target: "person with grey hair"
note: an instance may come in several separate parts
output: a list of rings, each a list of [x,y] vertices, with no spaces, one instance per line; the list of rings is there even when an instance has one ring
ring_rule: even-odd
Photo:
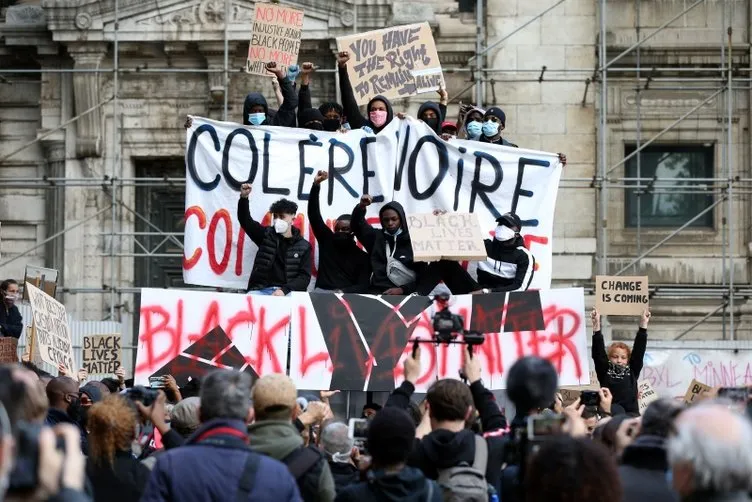
[[[320,446],[327,458],[334,480],[336,493],[338,493],[347,486],[360,482],[360,473],[354,462],[358,455],[358,450],[354,445],[353,439],[349,437],[347,424],[340,422],[332,422],[325,427],[321,434]]]
[[[285,465],[267,456],[251,451],[246,431],[246,425],[251,416],[251,375],[233,370],[217,370],[207,375],[202,381],[199,412],[200,426],[181,447],[173,449],[160,456],[153,470],[141,502],[177,501],[186,502],[216,500],[278,501],[301,502],[300,494],[296,484]]]
[[[666,481],[666,474],[669,468],[666,447],[667,439],[674,429],[674,422],[684,406],[672,399],[664,398],[651,403],[643,414],[639,431],[634,439],[623,451],[619,473],[623,488],[623,502],[644,502],[652,500],[670,502],[678,502],[679,498]]]
[[[700,404],[680,414],[675,423],[676,433],[668,439],[668,455],[672,484],[682,501],[703,502],[746,502],[750,500],[748,494],[752,489],[752,426],[747,418],[730,409],[728,405],[718,402],[711,402]]]

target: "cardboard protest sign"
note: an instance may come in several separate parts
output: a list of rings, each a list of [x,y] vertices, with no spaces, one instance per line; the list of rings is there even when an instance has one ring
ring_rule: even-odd
[[[19,359],[17,351],[18,343],[18,339],[11,337],[2,337],[0,340],[0,363],[18,363]]]
[[[641,315],[649,304],[648,276],[596,276],[596,309],[603,315]]]
[[[28,289],[32,311],[35,343],[34,352],[38,353],[43,362],[56,366],[62,364],[72,376],[76,371],[74,362],[73,351],[65,306],[30,283],[26,283],[24,287]]]
[[[338,52],[346,51],[350,53],[350,60],[347,66],[349,80],[358,104],[365,104],[376,95],[382,95],[389,99],[404,98],[421,93],[438,90],[443,83],[443,73],[429,23],[405,25],[378,30],[337,38]]]
[[[426,214],[413,214],[407,215],[407,222],[415,261],[426,262],[438,261],[444,259],[456,261],[471,260],[485,260],[487,256],[480,225],[477,215],[470,213],[454,213],[438,214],[428,213]]]
[[[643,380],[639,382],[638,388],[639,404],[639,409],[641,415],[649,404],[659,399],[659,395],[655,391],[649,381]]]
[[[304,11],[295,9],[278,4],[262,3],[255,3],[255,15],[245,72],[260,75],[270,75],[264,66],[268,62],[274,62],[283,69],[296,64],[300,47],[304,17]]]
[[[684,403],[690,404],[697,400],[699,400],[705,392],[708,392],[712,390],[712,387],[704,384],[695,379],[693,379],[688,388],[686,393],[684,397]]]
[[[283,197],[296,202],[299,213],[293,224],[312,245],[314,261],[312,273],[316,278],[319,248],[307,217],[310,188],[317,170],[327,170],[330,178],[321,185],[320,206],[324,222],[332,228],[338,216],[351,213],[365,192],[375,200],[367,209],[366,220],[375,227],[379,225],[379,211],[386,202],[397,201],[404,207],[406,214],[430,213],[437,208],[476,215],[483,235],[490,237],[499,216],[512,210],[524,221],[521,235],[527,249],[535,256],[536,270],[529,288],[546,289],[551,287],[554,212],[562,168],[555,154],[510,148],[474,141],[455,140],[445,143],[425,123],[409,118],[393,121],[377,136],[356,129],[345,134],[301,130],[283,127],[248,127],[193,117],[192,126],[186,130],[186,167],[184,280],[186,284],[238,289],[246,287],[257,249],[240,226],[236,216],[240,184],[248,180],[254,186],[249,201],[251,216],[263,225],[271,225],[270,205]],[[468,270],[473,275],[475,264],[471,263]]]
[[[120,334],[111,334],[109,335],[86,335],[83,339],[83,347],[82,368],[87,370],[88,374],[113,374],[116,370],[120,368],[122,359],[121,338]]]

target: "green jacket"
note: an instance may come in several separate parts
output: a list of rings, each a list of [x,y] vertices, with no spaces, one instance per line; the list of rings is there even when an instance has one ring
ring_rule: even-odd
[[[299,432],[291,422],[268,420],[254,423],[248,427],[248,435],[252,449],[280,461],[289,455],[295,450],[303,446],[304,442]],[[336,494],[334,481],[328,463],[324,463],[318,485],[318,502],[333,502]]]

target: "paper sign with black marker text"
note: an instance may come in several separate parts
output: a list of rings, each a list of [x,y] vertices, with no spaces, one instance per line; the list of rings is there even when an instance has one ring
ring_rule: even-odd
[[[121,336],[117,334],[109,335],[86,335],[83,339],[83,349],[82,368],[87,370],[90,375],[99,374],[113,374],[121,365],[122,357]]]
[[[697,400],[701,399],[702,395],[707,392],[709,392],[712,388],[707,385],[702,383],[695,379],[693,379],[688,388],[684,398],[685,403],[690,404]]]
[[[641,315],[649,305],[649,292],[647,276],[596,276],[596,309],[603,315]]]
[[[659,399],[659,395],[655,391],[649,381],[643,380],[639,382],[638,390],[639,402],[639,409],[641,416],[646,408],[650,405],[649,404]]]
[[[35,349],[43,361],[56,367],[62,364],[71,375],[75,374],[75,366],[66,310],[65,306],[28,282],[24,284],[28,291],[32,310],[35,339]]]
[[[407,214],[407,221],[415,261],[431,262],[443,259],[456,261],[471,260],[484,260],[487,256],[477,215],[470,213],[452,213],[440,214],[426,213],[424,214]]]
[[[266,62],[276,62],[279,67],[284,70],[288,67],[296,64],[300,47],[304,17],[304,11],[276,4],[262,3],[255,3],[255,15],[246,68],[246,72],[259,75],[270,75],[265,68]]]

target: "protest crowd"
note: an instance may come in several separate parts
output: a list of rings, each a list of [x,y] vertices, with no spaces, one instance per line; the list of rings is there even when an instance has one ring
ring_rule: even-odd
[[[664,397],[640,410],[638,382],[646,349],[650,311],[644,310],[633,346],[618,342],[605,346],[598,310],[592,312],[592,361],[600,387],[566,404],[561,396],[557,370],[546,358],[522,357],[506,372],[506,391],[517,412],[506,417],[482,379],[480,359],[470,346],[464,353],[461,377],[433,381],[424,397],[416,395],[416,383],[421,374],[421,346],[403,361],[404,379],[383,403],[368,402],[359,420],[335,415],[328,402],[337,391],[322,391],[317,399],[301,399],[295,380],[282,373],[267,373],[255,380],[247,373],[223,368],[197,376],[181,387],[169,374],[150,387],[136,385],[121,367],[112,377],[92,381],[85,370],[73,374],[62,364],[56,376],[41,370],[27,355],[22,363],[0,365],[0,499],[11,501],[177,501],[291,501],[319,502],[417,501],[644,502],[655,501],[730,502],[747,501],[752,490],[752,422],[749,391],[742,399],[726,400],[721,389],[711,389],[689,406]],[[314,292],[429,296],[441,282],[453,295],[526,291],[535,273],[536,259],[521,237],[523,222],[515,212],[500,211],[492,237],[483,241],[487,260],[478,264],[476,278],[460,262],[444,259],[428,263],[414,260],[406,213],[399,201],[383,204],[376,228],[365,217],[374,197],[365,192],[350,213],[337,217],[331,229],[322,216],[319,199],[328,171],[315,172],[307,213],[320,252]],[[383,95],[371,98],[362,114],[348,77],[349,52],[337,54],[342,101],[311,106],[311,62],[285,70],[271,62],[265,68],[274,75],[277,107],[273,109],[261,92],[248,93],[241,122],[247,127],[281,126],[345,134],[359,128],[377,136],[391,121],[405,119]],[[313,247],[296,226],[297,202],[281,197],[269,207],[270,225],[253,218],[249,204],[254,187],[240,184],[236,218],[258,250],[246,288],[249,295],[284,296],[308,290],[312,277]],[[456,120],[447,119],[448,94],[440,87],[439,102],[426,101],[417,116],[445,142],[461,139],[516,148],[503,134],[507,122],[503,109],[463,106]],[[10,279],[1,284],[0,335],[19,339],[23,331],[18,283]],[[437,217],[449,208],[436,208]]]

